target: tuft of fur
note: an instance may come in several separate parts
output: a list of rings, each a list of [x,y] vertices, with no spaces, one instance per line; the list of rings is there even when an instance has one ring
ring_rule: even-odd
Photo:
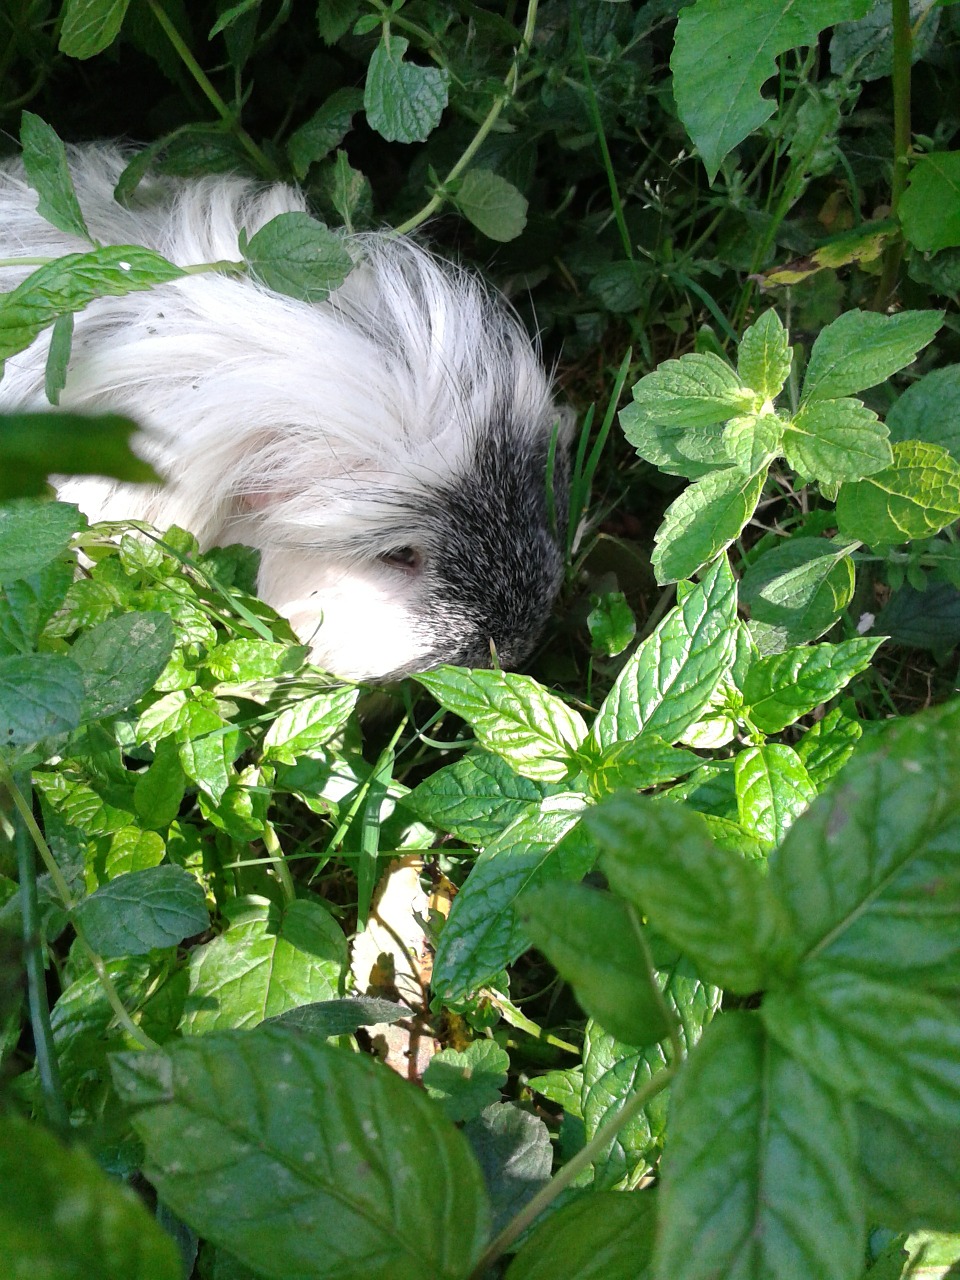
[[[144,427],[137,447],[167,480],[162,489],[94,479],[66,480],[58,490],[93,519],[132,518],[187,527],[207,546],[241,541],[261,550],[258,590],[312,647],[312,660],[343,677],[386,679],[441,663],[489,664],[492,644],[503,665],[519,665],[531,651],[560,584],[563,560],[548,520],[546,467],[549,443],[559,416],[533,344],[505,302],[471,274],[438,260],[407,237],[370,232],[346,238],[357,264],[340,289],[321,305],[299,302],[250,279],[202,273],[124,297],[98,299],[78,314],[62,408],[124,410]],[[71,149],[71,173],[91,235],[102,243],[147,245],[179,265],[238,258],[238,232],[251,235],[277,214],[306,209],[298,190],[236,177],[146,180],[130,208],[116,203],[112,191],[130,155],[111,145]],[[54,256],[90,248],[44,221],[17,162],[0,167],[0,256]],[[49,332],[5,365],[0,408],[42,408]],[[566,456],[560,447],[554,479],[557,517],[562,528],[566,499]],[[28,273],[17,268],[3,270],[0,285],[10,289]]]

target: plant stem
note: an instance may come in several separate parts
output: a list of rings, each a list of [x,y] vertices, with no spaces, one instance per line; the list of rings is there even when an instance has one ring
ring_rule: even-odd
[[[269,821],[264,823],[263,843],[269,855],[268,861],[272,866],[279,882],[287,904],[296,900],[296,888],[288,865],[274,828]]]
[[[36,872],[35,847],[21,812],[13,814],[14,840],[18,873],[22,923],[24,961],[27,979],[28,1003],[43,1104],[48,1124],[65,1135],[69,1130],[69,1115],[64,1096],[52,1031],[40,932]],[[20,795],[29,794],[29,778],[17,780],[15,784]]]
[[[156,0],[146,0],[151,12],[204,95],[250,157],[259,173],[270,180],[279,180],[282,174],[241,126],[236,115],[219,94],[196,60],[173,23]]]
[[[493,128],[507,101],[516,90],[520,64],[528,53],[535,28],[538,0],[529,0],[524,31],[513,63],[504,81],[504,90],[490,109],[471,142],[441,183],[439,188],[423,208],[395,229],[398,235],[410,232],[427,220],[443,203],[446,197],[446,188],[457,180],[470,163]]]
[[[892,74],[894,119],[893,136],[893,165],[891,189],[891,217],[897,218],[901,198],[907,183],[911,137],[911,90],[912,34],[909,0],[892,0],[893,61]],[[875,309],[880,310],[884,308],[895,289],[903,252],[902,235],[885,250],[881,275],[874,301]]]
[[[677,1069],[676,1060],[654,1076],[630,1098],[622,1110],[599,1128],[594,1136],[508,1224],[489,1245],[470,1274],[467,1280],[482,1280],[488,1269],[560,1194],[578,1178],[616,1134],[634,1119],[644,1107],[670,1083]]]

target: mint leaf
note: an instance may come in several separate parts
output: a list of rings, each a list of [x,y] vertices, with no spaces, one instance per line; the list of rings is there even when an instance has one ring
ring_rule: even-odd
[[[766,480],[766,471],[750,476],[735,467],[710,473],[690,485],[669,507],[655,536],[656,545],[651,561],[659,583],[664,584],[690,576],[723,551],[740,533],[755,511]]]
[[[857,638],[837,643],[792,648],[780,653],[760,658],[750,665],[742,686],[743,699],[752,723],[764,734],[776,734],[840,692],[854,676],[865,670],[881,642],[882,638]]]
[[[59,654],[40,653],[0,657],[0,745],[7,746],[32,744],[50,736],[70,732],[81,723],[83,704],[83,679],[81,669],[73,662]]]
[[[960,151],[948,152],[936,152],[917,157],[911,167],[907,188],[901,197],[899,214],[905,239],[918,250],[935,253],[943,249],[960,245]]]
[[[423,142],[436,127],[447,104],[448,98],[449,73],[444,69],[426,67],[403,61],[409,42],[404,38],[384,33],[368,64],[364,95],[364,105],[369,125],[385,139],[404,143]]]
[[[345,247],[343,238],[306,213],[290,212],[277,215],[251,237],[244,251],[244,257],[256,276],[273,289],[303,301],[320,302],[343,283],[353,266],[353,261]]]
[[[886,427],[878,421],[878,416],[855,399],[814,400],[801,406],[797,414],[786,426],[783,436],[783,452],[790,466],[802,476],[830,483],[856,480],[889,466],[893,458]]]
[[[574,1280],[650,1280],[649,1262],[652,1252],[656,1222],[655,1205],[652,1197],[644,1193],[628,1194],[612,1191],[599,1191],[568,1201],[527,1237],[506,1272],[506,1280],[555,1280],[559,1276]]]
[[[960,461],[960,365],[953,365],[933,370],[907,388],[887,413],[886,422],[892,442],[918,440],[944,447],[956,460]]]
[[[767,400],[773,401],[786,383],[792,364],[792,355],[788,335],[775,311],[771,309],[762,314],[744,333],[739,345],[737,371],[742,382]]]
[[[875,386],[912,362],[920,349],[933,340],[943,321],[943,313],[932,311],[908,311],[889,316],[855,310],[846,312],[821,331],[812,349],[804,380],[801,403],[839,399],[861,390]]]
[[[0,505],[0,586],[35,573],[59,557],[69,545],[74,534],[87,526],[87,519],[72,504],[24,499]],[[3,419],[0,419],[0,442],[3,434]]]
[[[341,143],[351,127],[354,115],[362,106],[363,98],[359,89],[346,87],[334,91],[308,120],[291,134],[287,142],[287,151],[294,172],[300,180],[305,177],[311,165],[323,159]]]
[[[751,476],[765,470],[772,458],[780,452],[785,423],[774,413],[751,413],[734,418],[727,422],[723,430],[723,443],[729,457],[736,465],[739,470]]]
[[[59,45],[60,51],[70,57],[85,59],[100,53],[113,42],[121,28],[130,0],[66,0],[62,16]]]
[[[455,204],[474,226],[491,239],[500,242],[510,241],[518,237],[526,226],[528,201],[514,185],[496,173],[486,169],[471,169],[464,178],[454,196]]]
[[[806,537],[795,537],[765,553],[747,568],[740,585],[742,601],[749,607],[753,619],[775,630],[783,645],[796,644],[816,638],[831,627],[852,599],[855,585],[855,575],[849,548],[839,547],[823,539]]]
[[[23,152],[22,159],[28,180],[39,196],[37,212],[59,230],[85,240],[92,241],[79,205],[68,168],[65,146],[52,127],[35,114],[25,110],[22,115],[20,137]]]
[[[178,866],[157,866],[152,868],[116,876],[80,902],[73,913],[91,947],[102,956],[145,955],[155,948],[173,947],[184,939],[203,932],[210,923],[203,890],[195,878]]]
[[[940,446],[913,441],[894,444],[892,465],[861,480],[842,485],[837,500],[837,520],[843,534],[871,546],[892,545],[930,536],[960,517],[960,464]]]
[[[734,759],[734,775],[736,787],[739,823],[747,833],[753,834],[766,850],[779,844],[792,824],[816,797],[816,789],[797,753],[787,744],[769,743],[744,749]]]

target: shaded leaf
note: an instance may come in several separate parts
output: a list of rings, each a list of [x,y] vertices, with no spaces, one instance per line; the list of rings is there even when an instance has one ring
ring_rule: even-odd
[[[159,866],[118,876],[79,902],[73,913],[91,947],[102,956],[143,955],[156,948],[169,947],[209,928],[209,918],[202,889],[194,877],[178,866]]]

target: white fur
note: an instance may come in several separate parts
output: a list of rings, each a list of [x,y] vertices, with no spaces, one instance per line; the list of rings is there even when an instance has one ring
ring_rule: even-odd
[[[62,408],[123,409],[143,424],[139,448],[169,481],[162,489],[127,486],[99,479],[67,480],[58,491],[95,519],[134,518],[188,527],[206,546],[242,541],[262,550],[258,590],[312,644],[314,661],[346,677],[379,679],[457,654],[457,627],[468,627],[464,608],[455,601],[437,624],[437,583],[430,584],[430,559],[444,536],[436,499],[468,478],[493,415],[508,420],[512,448],[540,450],[556,418],[547,381],[530,341],[506,307],[469,274],[439,262],[412,241],[385,233],[353,236],[346,243],[359,263],[338,292],[319,306],[296,301],[248,278],[203,273],[121,298],[99,298],[78,314]],[[237,259],[240,228],[250,235],[277,214],[305,209],[301,193],[283,185],[264,187],[239,177],[145,181],[131,209],[116,203],[112,190],[129,156],[111,145],[71,153],[74,184],[92,236],[102,243],[147,245],[180,265]],[[0,168],[0,257],[59,255],[91,247],[51,227],[36,212],[37,198],[16,164]],[[0,389],[0,408],[41,407],[49,332],[8,362]],[[412,568],[382,558],[408,545],[425,559]],[[8,268],[0,273],[0,289],[12,288],[28,271]],[[450,637],[438,649],[438,628]]]

